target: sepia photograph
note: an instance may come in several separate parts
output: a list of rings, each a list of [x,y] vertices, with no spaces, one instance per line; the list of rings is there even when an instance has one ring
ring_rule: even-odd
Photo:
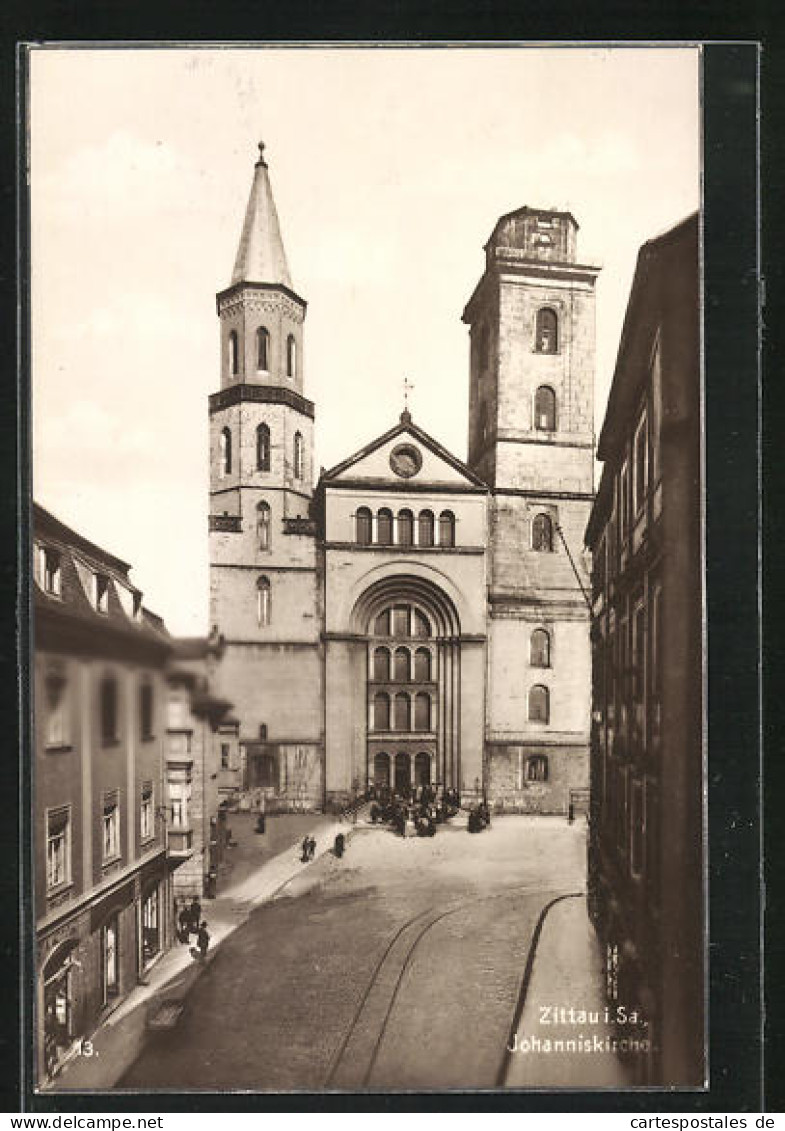
[[[435,1092],[452,1090],[704,1088],[708,1079],[702,287],[702,49],[695,45],[258,44],[38,45],[26,49],[31,391],[31,655],[32,1065],[38,1094]]]

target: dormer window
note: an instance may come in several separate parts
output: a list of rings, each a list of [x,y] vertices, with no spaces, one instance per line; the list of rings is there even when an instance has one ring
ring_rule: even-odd
[[[257,367],[258,371],[263,372],[269,371],[269,351],[270,337],[269,333],[265,327],[259,327],[256,334],[257,344]]]
[[[104,614],[108,613],[109,576],[104,574],[95,574],[95,607],[98,612]]]
[[[556,353],[558,349],[558,319],[555,311],[547,306],[537,311],[535,335],[535,350],[539,353]]]
[[[44,546],[41,550],[41,574],[44,591],[51,595],[60,596],[61,592],[61,557],[58,550]]]

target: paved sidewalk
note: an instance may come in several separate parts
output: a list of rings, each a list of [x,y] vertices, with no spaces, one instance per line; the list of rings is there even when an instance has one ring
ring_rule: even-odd
[[[112,1088],[137,1057],[151,1034],[147,1021],[163,1007],[177,1009],[203,971],[209,966],[218,947],[247,918],[254,907],[272,898],[309,866],[301,863],[299,846],[305,833],[303,819],[300,815],[295,823],[287,822],[286,817],[268,818],[268,830],[275,829],[272,843],[290,841],[285,849],[270,857],[266,855],[267,842],[259,838],[259,850],[264,860],[252,870],[248,867],[248,854],[237,869],[239,880],[233,884],[231,874],[223,878],[223,888],[215,900],[204,901],[203,916],[207,920],[211,938],[208,956],[202,961],[193,947],[177,942],[145,973],[144,980],[131,991],[118,1007],[89,1038],[91,1054],[80,1053],[64,1067],[48,1090],[53,1092],[100,1090]],[[348,837],[355,825],[328,816],[310,815],[310,821],[304,823],[308,833],[316,840],[315,860],[331,849],[336,835],[341,832]],[[232,824],[240,834],[241,820],[233,820]],[[292,838],[287,838],[286,827],[292,831]]]
[[[588,916],[585,895],[564,898],[553,904],[546,915],[536,951],[525,1003],[514,1043],[505,1083],[507,1087],[534,1088],[568,1087],[573,1088],[628,1088],[632,1085],[631,1073],[605,1042],[613,1037],[646,1038],[649,1032],[628,1025],[625,1032],[611,1027],[604,994],[604,963],[600,945]]]

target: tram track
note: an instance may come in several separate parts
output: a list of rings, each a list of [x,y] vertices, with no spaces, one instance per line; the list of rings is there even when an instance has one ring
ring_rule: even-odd
[[[524,1006],[537,946],[545,917],[550,907],[562,899],[578,896],[583,893],[567,892],[555,894],[553,889],[542,890],[527,884],[509,887],[500,892],[467,900],[457,899],[441,909],[428,908],[411,917],[398,927],[387,943],[375,966],[346,1031],[331,1060],[323,1085],[325,1089],[343,1090],[372,1087],[372,1080],[406,974],[423,939],[439,924],[451,916],[472,910],[483,904],[528,893],[542,896],[546,901],[540,912],[527,951],[527,957],[515,997],[510,1031],[514,1030]],[[509,1066],[505,1043],[494,1085],[502,1086]]]

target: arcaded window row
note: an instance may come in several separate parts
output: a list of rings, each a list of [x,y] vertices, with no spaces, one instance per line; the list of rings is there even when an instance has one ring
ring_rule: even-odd
[[[375,514],[367,507],[359,507],[355,515],[355,542],[359,545],[388,545],[433,547],[436,543],[437,530],[435,513],[428,509],[420,511],[415,521],[414,513],[409,508],[403,508],[394,515],[391,509],[382,507]],[[456,523],[454,512],[445,509],[438,517],[438,546],[443,547],[454,547]]]
[[[256,350],[256,366],[257,372],[266,373],[270,371],[271,337],[266,327],[260,325],[255,334]],[[231,376],[238,376],[240,372],[240,360],[239,339],[237,331],[231,330],[228,336],[228,369]],[[295,336],[289,333],[286,340],[286,376],[293,378],[297,376],[297,348]]]
[[[261,423],[256,430],[256,471],[269,471],[271,463],[271,435],[269,426],[265,423]],[[223,478],[231,474],[233,468],[232,433],[230,428],[224,427],[221,432],[219,440],[219,476]],[[303,478],[304,454],[303,436],[300,431],[296,431],[293,438],[292,463],[294,478],[299,480]]]

